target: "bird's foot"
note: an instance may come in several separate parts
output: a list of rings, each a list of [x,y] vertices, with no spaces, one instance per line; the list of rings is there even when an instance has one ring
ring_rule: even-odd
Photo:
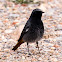
[[[39,48],[39,46],[36,46],[36,48]]]
[[[28,53],[28,55],[31,55],[31,53]]]
[[[27,57],[30,57],[31,55],[31,53],[29,53],[28,52]]]
[[[37,53],[40,54],[39,46],[36,46],[36,49],[37,47],[39,52]]]

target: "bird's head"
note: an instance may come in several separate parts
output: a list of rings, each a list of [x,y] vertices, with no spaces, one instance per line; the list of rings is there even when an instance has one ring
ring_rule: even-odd
[[[44,12],[39,9],[34,9],[32,12],[31,16],[36,17],[41,17]]]

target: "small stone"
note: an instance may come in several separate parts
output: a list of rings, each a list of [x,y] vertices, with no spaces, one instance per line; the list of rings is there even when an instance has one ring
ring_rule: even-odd
[[[37,0],[32,1],[35,3],[39,1]]]
[[[23,61],[25,58],[25,56],[22,56]]]
[[[13,25],[17,24],[18,26],[19,22],[14,22],[12,23]]]
[[[3,34],[2,37],[3,40],[5,38]]]
[[[37,60],[42,60],[42,57],[41,57]]]
[[[10,33],[14,30],[7,29],[6,31],[5,29],[5,33]]]
[[[56,40],[61,41],[62,41],[62,37],[56,37]],[[60,31],[60,33],[61,33],[61,32]]]
[[[11,14],[8,16],[13,17],[19,17],[19,14]]]
[[[3,42],[7,42],[7,39],[4,39]]]
[[[4,49],[5,52],[9,52],[11,50],[7,49]]]
[[[58,48],[60,46],[58,45],[54,45],[55,48]]]
[[[0,19],[0,26],[3,25],[2,21]]]
[[[51,60],[55,62],[58,61],[57,58],[51,58]]]
[[[54,50],[55,48],[56,47],[51,47],[51,50]]]
[[[54,50],[51,50],[48,52],[53,53],[54,53]]]
[[[59,25],[58,23],[57,28],[57,29],[61,30],[62,29],[62,25]]]

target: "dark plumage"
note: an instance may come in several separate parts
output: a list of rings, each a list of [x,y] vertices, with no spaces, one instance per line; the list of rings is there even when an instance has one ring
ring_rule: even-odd
[[[42,13],[45,13],[43,12],[39,9],[34,9],[31,14],[31,15],[26,24],[21,34],[17,44],[16,44],[12,50],[14,50],[15,51],[22,43],[27,42],[28,51],[29,53],[29,47],[28,43],[31,42],[36,42],[38,49],[39,49],[38,45],[38,41],[42,38],[44,32],[44,28],[43,23],[41,19]]]

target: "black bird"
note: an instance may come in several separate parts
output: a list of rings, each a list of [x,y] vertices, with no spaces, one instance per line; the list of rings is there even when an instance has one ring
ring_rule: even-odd
[[[34,9],[31,14],[31,15],[26,24],[21,34],[17,44],[16,44],[12,50],[14,50],[15,51],[22,43],[27,42],[28,51],[29,53],[29,47],[28,43],[32,42],[36,42],[38,50],[39,50],[38,41],[42,38],[44,31],[44,27],[43,23],[41,19],[42,13],[45,13],[39,9]]]

